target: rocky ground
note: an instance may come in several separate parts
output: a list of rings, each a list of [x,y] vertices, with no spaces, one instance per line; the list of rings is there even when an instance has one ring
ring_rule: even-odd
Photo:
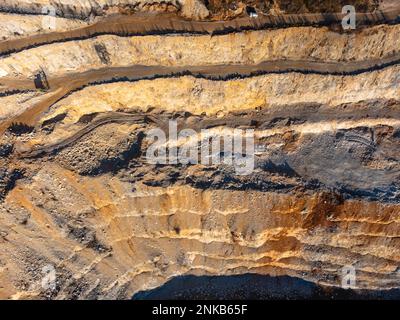
[[[236,284],[255,280],[258,297],[340,297],[344,267],[356,268],[356,297],[396,297],[400,283],[399,261],[400,217],[400,91],[398,6],[395,1],[353,1],[359,13],[374,12],[369,23],[347,33],[337,27],[340,20],[319,19],[314,13],[340,12],[344,1],[151,1],[80,1],[76,4],[58,1],[1,1],[0,48],[0,299],[126,299],[170,292],[175,297],[188,297],[178,291],[181,279],[210,279],[222,275]],[[195,154],[200,155],[206,139],[200,132],[205,129],[213,137],[239,137],[246,130],[254,138],[253,169],[243,176],[230,162],[206,163],[152,163],[148,157],[152,142],[149,138],[151,130],[160,129],[168,133],[171,119],[176,123],[178,131],[191,130],[191,137],[180,136],[174,141],[160,144],[170,151],[177,146],[195,146]],[[43,29],[41,12],[43,3],[56,7],[56,29]],[[233,296],[214,288],[207,294],[201,286],[196,289],[185,288],[194,297]],[[248,18],[245,6],[255,7],[260,17]],[[220,152],[217,159],[227,159],[227,152]],[[262,291],[267,284],[273,286],[273,292]],[[283,23],[274,24],[276,17],[283,17]],[[203,280],[190,280],[196,287]],[[297,14],[289,20],[286,14]]]

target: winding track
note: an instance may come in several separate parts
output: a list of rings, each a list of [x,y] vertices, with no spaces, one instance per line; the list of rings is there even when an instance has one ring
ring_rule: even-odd
[[[122,113],[112,112],[94,121],[80,130],[75,133],[71,136],[61,141],[54,144],[37,148],[32,150],[21,152],[17,155],[21,158],[34,158],[45,154],[49,154],[52,152],[66,147],[78,140],[82,137],[98,127],[111,122],[116,123],[139,123],[151,118],[147,116],[142,114],[136,114]]]
[[[57,142],[51,144],[40,146],[36,146],[29,150],[22,150],[17,152],[16,156],[21,159],[26,158],[34,158],[47,155],[71,145],[95,129],[109,123],[153,123],[164,130],[164,132],[168,132],[168,121],[172,118],[172,114],[155,114],[137,113],[115,112],[113,111],[102,114],[96,119],[70,136]],[[259,112],[236,115],[232,114],[220,119],[213,117],[199,117],[193,122],[187,122],[187,118],[182,119],[177,119],[179,130],[189,128],[199,132],[203,129],[208,129],[221,126],[234,128],[241,126],[257,128],[261,130],[265,129],[272,125],[276,119],[290,119],[292,113],[284,110],[283,111],[261,114]],[[358,110],[357,116],[351,118],[355,121],[361,120],[367,117],[370,119],[385,119],[400,120],[400,116],[397,110],[398,103],[390,102],[387,105],[383,104],[383,108],[372,105],[362,110]],[[309,122],[313,122],[317,123],[333,119],[344,121],[348,119],[350,111],[345,111],[338,116],[335,110],[323,109],[317,112],[307,109],[300,109],[296,113],[296,118],[300,123]],[[358,136],[352,135],[348,135],[348,140],[358,143],[361,143],[372,149],[376,149],[375,145],[370,141]],[[357,104],[349,106],[352,108],[357,108]]]
[[[149,66],[137,65],[125,67],[115,67],[90,70],[80,73],[70,74],[54,78],[49,78],[48,81],[52,90],[44,96],[42,100],[17,116],[4,122],[0,126],[0,133],[3,133],[12,122],[23,123],[30,126],[34,126],[42,114],[54,104],[71,93],[87,86],[120,81],[136,81],[144,79],[151,79],[165,77],[175,77],[187,74],[211,80],[226,80],[235,77],[248,77],[263,74],[296,72],[303,73],[311,73],[325,75],[355,75],[382,69],[389,66],[400,64],[400,53],[381,59],[364,61],[332,62],[310,61],[301,60],[293,61],[289,60],[267,61],[254,65],[217,65],[170,67],[162,66]],[[25,91],[34,89],[33,82],[19,80],[14,83],[12,79],[3,82],[9,90]]]

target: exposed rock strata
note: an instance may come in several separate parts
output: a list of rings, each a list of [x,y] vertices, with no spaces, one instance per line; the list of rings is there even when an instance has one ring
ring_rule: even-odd
[[[369,26],[347,33],[319,26],[281,28],[216,35],[179,34],[126,36],[110,35],[88,36],[84,39],[60,38],[57,43],[45,42],[32,49],[26,46],[35,34],[44,34],[37,26],[38,1],[1,1],[4,16],[17,21],[24,15],[29,23],[20,26],[24,34],[12,34],[12,27],[1,34],[0,52],[16,51],[0,58],[0,126],[2,133],[0,142],[0,298],[17,299],[47,298],[54,299],[127,299],[139,292],[157,288],[180,275],[231,276],[252,273],[272,277],[277,283],[289,276],[300,281],[304,290],[315,285],[318,289],[305,292],[330,296],[342,283],[342,267],[351,265],[356,269],[358,294],[364,297],[397,297],[400,284],[399,262],[400,184],[400,88],[398,24]],[[238,130],[254,129],[254,171],[240,176],[229,163],[205,164],[151,164],[147,156],[151,142],[147,136],[149,130],[159,128],[167,132],[170,119],[176,120],[178,130],[193,129],[194,136],[164,143],[167,150],[189,143],[196,147],[205,139],[200,133],[204,128],[215,137],[225,134],[238,135]],[[170,2],[178,8],[175,14],[165,4],[162,9],[187,26],[194,21],[182,19],[182,14],[193,13],[192,19],[234,19],[220,24],[251,21],[232,11],[251,5],[269,14],[322,12],[339,8],[340,1],[332,2],[332,7],[318,6],[311,8],[308,1],[293,1],[285,7],[282,1],[234,3],[239,8],[229,9],[216,2],[209,2],[208,9],[186,2]],[[132,12],[161,9],[153,2],[119,1],[115,8],[107,1],[82,1],[78,3],[53,1],[60,19],[75,17],[87,21],[66,20],[61,32],[90,25],[113,14],[125,20],[147,17]],[[390,1],[382,3],[358,1],[363,11],[399,8]],[[45,289],[42,284],[46,265],[56,270],[55,287]],[[49,83],[49,89],[36,88],[33,79],[39,72],[44,72]],[[278,291],[280,297],[297,297],[294,292]]]

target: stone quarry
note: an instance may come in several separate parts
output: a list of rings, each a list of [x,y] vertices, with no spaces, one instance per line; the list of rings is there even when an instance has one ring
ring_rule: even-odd
[[[400,297],[400,228],[400,6],[398,1],[359,0],[355,1],[213,0],[78,0],[0,0],[0,299],[127,299],[156,290],[181,277],[247,277],[246,283],[268,280],[257,298],[333,297],[343,286],[343,268],[354,268],[356,277],[352,291],[357,297]],[[192,147],[203,144],[202,129],[215,137],[252,131],[254,149],[252,170],[243,176],[226,162],[210,163],[152,163],[148,158],[150,130],[168,131],[169,122],[174,121],[179,132],[190,129]],[[350,4],[356,8],[358,25],[355,30],[342,30],[342,6]],[[291,292],[281,279],[295,279],[300,283]],[[233,298],[250,297],[246,293],[230,295],[219,287],[219,294]],[[188,143],[188,138],[180,135],[173,141],[177,147]],[[196,291],[195,297],[209,297],[204,289]],[[315,291],[302,294],[309,285]],[[166,151],[175,145],[166,141]]]

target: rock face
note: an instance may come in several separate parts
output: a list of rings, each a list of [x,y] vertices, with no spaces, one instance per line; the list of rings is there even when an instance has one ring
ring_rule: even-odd
[[[342,1],[321,2],[299,1],[206,2],[190,1],[6,1],[0,1],[2,14],[11,24],[0,24],[0,222],[0,299],[101,299],[217,297],[230,298],[368,297],[399,298],[400,281],[400,95],[399,5],[392,1],[354,1],[355,6],[367,24],[346,32],[338,28],[338,15],[320,19],[312,13],[340,12]],[[55,30],[42,29],[42,5],[56,6]],[[258,18],[245,17],[245,6],[256,7]],[[234,150],[227,148],[238,141]],[[353,291],[342,289],[350,285]]]

